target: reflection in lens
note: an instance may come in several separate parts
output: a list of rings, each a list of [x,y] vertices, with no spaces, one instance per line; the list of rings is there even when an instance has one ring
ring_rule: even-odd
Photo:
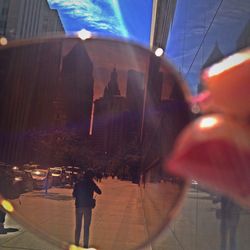
[[[103,40],[53,39],[7,47],[1,50],[0,73],[1,84],[0,89],[0,136],[1,184],[0,192],[4,198],[13,200],[17,219],[47,239],[59,245],[77,243],[75,227],[82,217],[85,224],[82,228],[79,245],[83,246],[83,230],[86,238],[86,224],[90,224],[89,246],[101,249],[133,249],[154,238],[169,221],[179,206],[184,190],[185,184],[183,180],[162,170],[162,165],[170,153],[176,137],[189,120],[189,113],[180,79],[170,66],[152,53],[138,46],[122,42]],[[94,170],[96,183],[103,193],[96,198],[96,207],[86,215],[88,209],[76,209],[72,191],[83,184],[86,190],[91,186],[83,183],[90,168]],[[17,202],[20,192],[22,203]],[[84,197],[87,192],[79,191]],[[153,242],[160,248],[160,242]]]

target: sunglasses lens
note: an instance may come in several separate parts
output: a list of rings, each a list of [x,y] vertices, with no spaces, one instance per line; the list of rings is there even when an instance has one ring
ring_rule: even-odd
[[[83,41],[72,38],[27,42],[0,49],[0,66],[0,158],[2,162],[0,168],[0,183],[1,203],[3,208],[13,214],[16,219],[41,236],[60,246],[75,243],[75,226],[80,221],[72,194],[73,186],[82,179],[82,174],[91,168],[95,181],[103,193],[96,198],[96,205],[92,212],[90,223],[89,244],[100,249],[134,249],[154,239],[170,221],[181,203],[185,188],[185,181],[170,174],[162,167],[170,154],[176,138],[182,129],[189,121],[189,110],[181,80],[178,75],[168,63],[142,47],[124,42],[97,39]],[[3,205],[6,198],[10,201],[11,210]],[[86,215],[83,211],[83,223],[87,223]],[[160,242],[153,242],[160,249]],[[21,204],[17,198],[21,196]]]

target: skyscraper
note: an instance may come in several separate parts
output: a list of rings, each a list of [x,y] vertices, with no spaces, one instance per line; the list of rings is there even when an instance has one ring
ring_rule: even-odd
[[[188,107],[177,77],[173,74],[171,70],[167,68],[161,67],[161,59],[152,56],[150,61],[147,88],[147,93],[144,108],[143,130],[142,143],[142,164],[141,169],[144,181],[148,178],[151,181],[159,181],[163,174],[162,165],[170,153],[176,138],[181,129],[186,125],[189,119]]]
[[[127,76],[127,83],[126,98],[128,105],[128,129],[129,137],[135,138],[135,136],[137,141],[140,137],[143,113],[144,88],[144,74],[140,72],[133,70],[129,70]]]
[[[104,90],[103,97],[95,101],[94,115],[93,130],[93,135],[96,146],[104,153],[108,154],[112,154],[120,150],[123,146],[125,142],[127,129],[126,125],[127,119],[126,120],[127,108],[127,103],[125,97],[121,96],[117,79],[117,72],[115,68],[114,68],[110,76],[110,80]]]
[[[65,40],[57,39],[26,46],[22,46],[6,50],[1,50],[0,74],[1,78],[0,91],[1,95],[0,102],[0,145],[1,143],[0,157],[8,162],[25,160],[24,153],[34,148],[27,149],[25,141],[32,134],[32,141],[37,142],[41,141],[40,135],[53,135],[55,130],[66,131],[64,130],[78,129],[81,138],[87,138],[89,134],[93,97],[93,66],[82,42],[68,41],[74,44],[62,60],[62,45]],[[31,151],[26,156],[31,157]]]
[[[59,82],[57,87],[62,89],[62,94],[65,104],[68,119],[67,120],[67,127],[80,128],[82,132],[85,137],[89,135],[90,129],[91,116],[93,101],[93,90],[94,86],[93,69],[93,64],[83,44],[79,42],[72,48],[68,54],[63,57],[63,62],[61,74],[61,82]]]
[[[250,20],[248,20],[237,41],[237,50],[239,50],[250,46]]]
[[[50,10],[47,0],[0,0],[0,13],[3,13],[0,17],[0,35],[6,36],[9,40],[16,39],[25,39],[34,37],[49,36],[53,36],[53,34],[64,33],[63,27],[57,12],[56,10]]]

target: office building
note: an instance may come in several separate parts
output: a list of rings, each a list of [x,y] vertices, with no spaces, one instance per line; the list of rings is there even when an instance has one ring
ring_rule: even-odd
[[[5,37],[9,40],[22,39],[26,39],[36,37],[47,37],[56,35],[60,34],[64,34],[64,29],[58,15],[57,10],[50,9],[49,5],[47,0],[0,0],[0,35]]]

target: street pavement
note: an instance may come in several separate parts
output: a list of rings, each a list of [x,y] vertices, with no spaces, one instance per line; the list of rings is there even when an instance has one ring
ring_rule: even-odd
[[[127,181],[114,180],[110,178],[98,184],[104,193],[97,197],[97,204],[93,212],[90,234],[90,246],[102,250],[112,249],[127,250],[133,249],[156,233],[157,229],[167,222],[166,215],[172,216],[173,211],[171,206],[176,203],[182,194],[181,190],[178,185],[169,183],[150,183],[144,188]],[[54,250],[69,249],[68,245],[73,243],[74,235],[74,202],[71,188],[58,188],[52,187],[47,195],[42,191],[35,191],[21,195],[21,205],[18,200],[13,202],[17,212],[19,224],[7,215],[6,226],[9,232],[5,235],[0,235],[0,250],[10,249],[23,250]],[[183,207],[179,215],[169,227],[160,236],[144,249],[149,250],[208,250],[212,249],[219,250],[220,236],[219,230],[220,222],[214,214],[219,204],[213,204],[210,194],[190,188],[186,195]],[[237,234],[239,250],[249,250],[250,241],[249,237],[250,215],[249,211],[245,209],[241,213],[240,221]],[[10,232],[14,229],[19,229],[15,232]]]

